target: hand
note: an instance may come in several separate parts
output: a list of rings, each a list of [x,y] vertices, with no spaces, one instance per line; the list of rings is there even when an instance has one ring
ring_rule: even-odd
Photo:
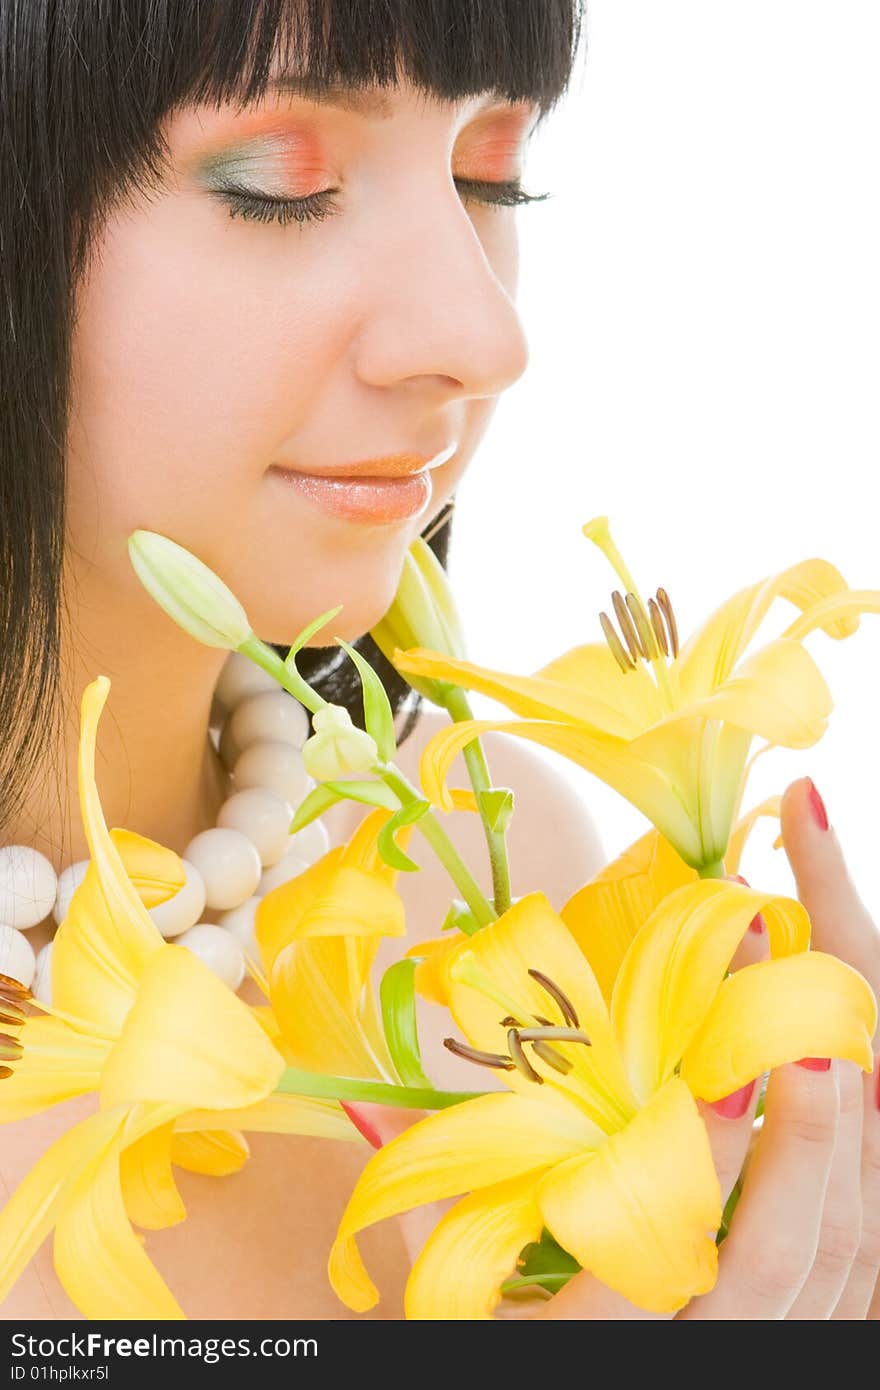
[[[776,1069],[769,1079],[764,1124],[748,1167],[741,1197],[720,1253],[718,1281],[711,1292],[694,1300],[676,1315],[676,1319],[765,1320],[880,1319],[880,1097],[877,1062],[868,1078],[852,1063],[835,1062],[825,1071],[794,1064]],[[861,972],[880,995],[880,936],[853,887],[839,845],[809,778],[790,785],[782,803],[782,832],[800,898],[811,915],[814,947],[836,954]],[[618,1296],[584,1271],[543,1307],[538,1317],[552,1319],[657,1319]],[[749,1147],[755,1103],[754,1091],[742,1118],[723,1118],[716,1106],[701,1105],[726,1201]],[[750,936],[734,963],[741,965],[761,954],[761,936]]]

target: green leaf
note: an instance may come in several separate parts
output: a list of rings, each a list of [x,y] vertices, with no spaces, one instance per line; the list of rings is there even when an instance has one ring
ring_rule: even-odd
[[[295,670],[295,658],[299,650],[320,628],[324,626],[342,610],[343,605],[339,605],[327,611],[315,619],[300,632],[290,647],[284,665]]]
[[[377,838],[377,846],[380,856],[390,867],[407,872],[419,870],[421,866],[407,856],[393,840],[394,832],[402,826],[415,823],[431,809],[429,801],[419,799],[402,806],[383,826]]]
[[[330,807],[342,798],[329,784],[325,783],[317,786],[305,797],[298,807],[288,830],[292,834],[308,825]]]
[[[479,928],[479,924],[466,902],[460,899],[454,899],[441,927],[441,931],[458,930],[467,935],[473,935]]]
[[[380,758],[384,762],[393,762],[396,752],[396,741],[392,709],[385,689],[378,675],[360,653],[341,638],[336,638],[358,669],[362,681],[364,717],[366,729],[376,743]]]
[[[490,831],[502,834],[506,831],[513,814],[514,806],[514,791],[508,788],[491,788],[478,791],[476,797],[481,816],[483,817]]]
[[[380,781],[372,780],[341,779],[324,782],[321,785],[334,791],[339,797],[396,811],[399,806],[399,801],[393,791]]]
[[[430,1087],[431,1083],[422,1070],[417,1025],[414,984],[416,960],[406,958],[398,961],[386,970],[380,983],[380,999],[385,1036],[392,1059],[402,1085],[410,1087]]]
[[[506,1293],[538,1285],[554,1294],[581,1269],[579,1262],[560,1245],[545,1227],[539,1241],[526,1244],[517,1261],[517,1275],[501,1284],[502,1293]]]

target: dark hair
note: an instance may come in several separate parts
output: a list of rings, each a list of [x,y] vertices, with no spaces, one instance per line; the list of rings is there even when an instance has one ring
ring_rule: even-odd
[[[441,99],[457,100],[494,89],[507,100],[535,99],[543,119],[568,86],[582,28],[582,0],[200,0],[0,0],[0,568],[0,826],[16,813],[25,794],[28,767],[49,747],[59,714],[65,464],[71,335],[76,291],[103,220],[117,201],[163,184],[167,152],[160,127],[170,112],[186,103],[252,102],[264,95],[276,56],[319,89],[334,81],[354,86],[395,84],[399,60],[409,81]],[[301,653],[299,667],[327,699],[347,705],[361,727],[360,685],[352,664],[340,649],[314,648]],[[395,711],[403,708],[411,690],[365,634],[355,644],[385,680]],[[444,525],[429,542],[445,565],[451,526]],[[403,736],[411,730],[419,704],[416,700]]]

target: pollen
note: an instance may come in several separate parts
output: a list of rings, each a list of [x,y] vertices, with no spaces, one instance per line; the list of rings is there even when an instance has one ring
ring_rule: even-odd
[[[618,590],[612,593],[612,604],[618,627],[606,612],[600,612],[599,619],[606,642],[623,674],[635,669],[643,660],[656,661],[661,658],[677,658],[679,651],[679,640],[677,623],[667,591],[659,587],[654,597],[649,598],[647,609],[635,593],[629,592],[624,596]]]

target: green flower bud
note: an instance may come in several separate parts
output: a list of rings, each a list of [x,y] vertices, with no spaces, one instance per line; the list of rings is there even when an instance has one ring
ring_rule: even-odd
[[[313,714],[312,723],[315,731],[303,747],[303,759],[307,773],[318,782],[332,781],[352,773],[369,772],[380,760],[376,743],[370,734],[353,725],[348,710],[341,706],[329,703]]]
[[[422,537],[417,537],[409,547],[394,600],[384,617],[370,630],[370,635],[392,665],[394,651],[422,647],[461,659],[465,657],[464,639],[447,574],[429,545]],[[437,705],[444,705],[443,694],[454,688],[447,683],[403,673],[411,687]]]
[[[133,532],[128,541],[129,556],[135,572],[150,595],[179,626],[198,641],[208,646],[237,650],[253,633],[244,609],[229,589],[211,569],[183,547],[161,534],[142,529]]]

